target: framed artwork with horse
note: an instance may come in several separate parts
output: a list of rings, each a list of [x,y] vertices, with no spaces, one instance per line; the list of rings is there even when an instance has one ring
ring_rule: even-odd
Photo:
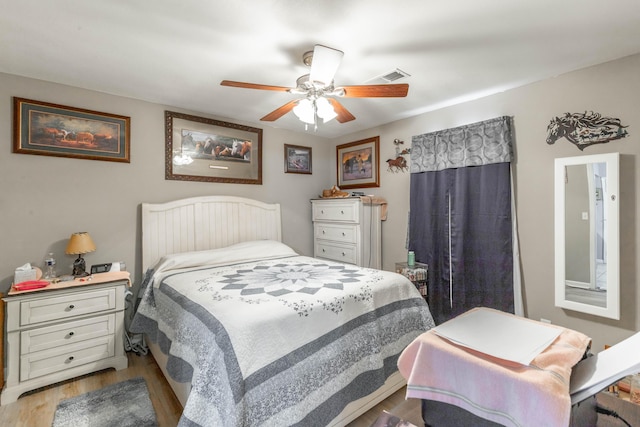
[[[120,162],[130,162],[130,118],[125,116],[14,97],[13,152],[17,153]]]
[[[165,179],[210,182],[253,184],[262,184],[262,129],[165,110]]]
[[[347,189],[373,187],[379,187],[380,183],[379,162],[379,136],[373,137],[337,146],[336,148],[337,166],[337,184],[340,189]]]

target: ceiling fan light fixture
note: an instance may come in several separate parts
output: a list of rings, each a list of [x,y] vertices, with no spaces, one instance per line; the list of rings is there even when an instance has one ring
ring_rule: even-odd
[[[303,122],[309,124],[315,124],[315,115],[314,106],[311,100],[307,98],[298,101],[298,103],[293,109],[294,114]]]
[[[319,97],[316,101],[317,114],[321,119],[322,117],[324,124],[331,120],[337,117],[337,113],[335,111],[333,107],[325,97]]]

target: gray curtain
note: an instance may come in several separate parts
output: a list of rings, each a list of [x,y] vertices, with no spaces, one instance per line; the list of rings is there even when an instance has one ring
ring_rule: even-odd
[[[511,186],[512,122],[507,116],[442,131],[412,137],[410,210],[409,223],[409,249],[415,252],[417,261],[428,264],[428,302],[437,324],[441,323],[474,307],[483,306],[514,313],[519,305],[520,292],[514,292],[514,266],[518,261],[514,256],[514,215]]]

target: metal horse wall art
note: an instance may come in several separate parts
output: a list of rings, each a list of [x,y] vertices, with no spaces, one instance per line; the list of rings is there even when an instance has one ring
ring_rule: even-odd
[[[624,129],[629,126],[623,126],[618,118],[603,117],[598,113],[585,111],[585,113],[566,113],[560,117],[554,117],[550,122],[547,128],[548,135],[546,140],[548,144],[554,144],[556,140],[564,137],[570,142],[577,146],[581,150],[593,144],[605,143],[610,141],[627,137],[629,133]]]
[[[403,156],[399,156],[394,159],[389,159],[385,161],[388,163],[388,170],[392,172],[401,172],[406,171],[409,169],[406,161],[404,157]]]
[[[400,140],[396,138],[393,142],[395,146],[395,153],[396,157],[394,159],[390,159],[386,160],[388,167],[387,171],[396,172],[403,172],[409,170],[406,160],[403,156],[410,153],[410,148],[405,149],[400,151],[399,145],[404,144],[404,141]]]

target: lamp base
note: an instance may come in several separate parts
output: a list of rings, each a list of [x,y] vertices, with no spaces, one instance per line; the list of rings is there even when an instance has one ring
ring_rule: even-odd
[[[86,272],[86,263],[84,259],[82,258],[82,254],[79,254],[77,259],[74,261],[73,266],[73,271],[72,273],[74,277],[85,277],[89,275],[90,274]]]

